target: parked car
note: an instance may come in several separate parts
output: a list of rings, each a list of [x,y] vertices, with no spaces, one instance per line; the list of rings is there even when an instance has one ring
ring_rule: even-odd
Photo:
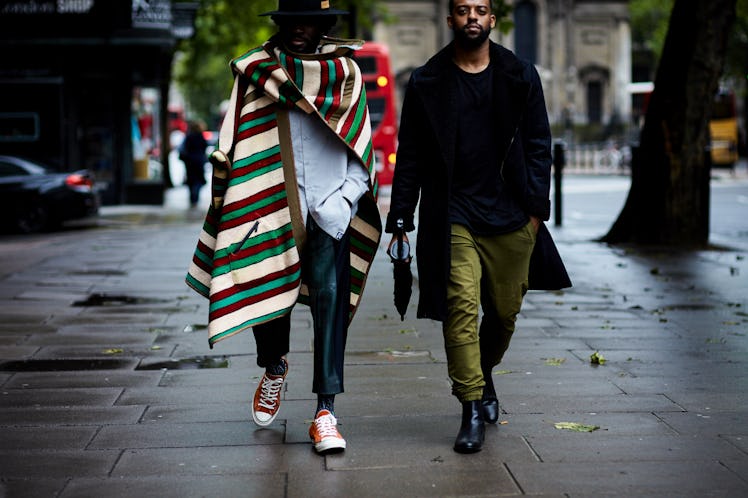
[[[98,213],[99,200],[92,175],[86,170],[61,173],[38,161],[14,156],[0,155],[0,224],[5,228],[24,233],[34,232],[57,227],[66,221],[91,216]]]

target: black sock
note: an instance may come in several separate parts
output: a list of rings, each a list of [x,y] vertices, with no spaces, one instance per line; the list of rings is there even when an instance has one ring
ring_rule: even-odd
[[[493,382],[492,375],[492,368],[487,368],[489,369],[484,370],[484,380],[485,384],[483,392],[483,399],[492,399],[496,398],[496,394],[495,389]]]
[[[286,371],[286,362],[280,359],[275,363],[271,364],[266,367],[266,372],[271,375],[284,375]]]
[[[321,410],[328,410],[332,414],[334,414],[334,405],[335,395],[323,394],[318,394],[317,398],[318,400],[316,412],[318,413]]]

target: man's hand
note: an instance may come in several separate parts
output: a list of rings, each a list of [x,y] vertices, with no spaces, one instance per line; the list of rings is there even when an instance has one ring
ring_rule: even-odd
[[[537,235],[541,221],[538,217],[530,215],[530,220],[533,226],[535,232]]]
[[[387,252],[388,256],[392,254],[393,246],[398,240],[398,238],[397,234],[393,234],[392,238],[388,246]],[[405,243],[410,244],[406,233],[402,233],[402,241]]]

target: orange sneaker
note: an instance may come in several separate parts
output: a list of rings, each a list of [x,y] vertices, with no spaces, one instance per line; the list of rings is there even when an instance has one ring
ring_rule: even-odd
[[[327,410],[320,410],[317,414],[309,430],[309,435],[313,442],[315,450],[319,453],[338,451],[343,451],[346,447],[346,442],[337,429],[337,419]]]
[[[272,375],[265,372],[255,392],[253,402],[252,417],[255,423],[260,426],[266,426],[272,423],[278,413],[280,406],[282,390],[285,379],[288,373],[288,363],[283,357],[282,359],[285,366],[285,371],[283,375]]]

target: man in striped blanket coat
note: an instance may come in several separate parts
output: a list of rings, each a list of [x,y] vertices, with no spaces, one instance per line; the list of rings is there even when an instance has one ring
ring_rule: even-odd
[[[309,434],[318,453],[344,450],[347,444],[335,426],[334,395],[343,392],[344,351],[348,326],[358,305],[367,274],[379,243],[381,224],[375,197],[377,188],[371,139],[371,128],[360,70],[351,57],[351,42],[325,37],[343,11],[332,9],[328,0],[279,0],[279,9],[268,13],[280,29],[269,41],[231,62],[235,78],[229,110],[222,125],[217,149],[210,158],[214,167],[211,203],[186,282],[210,300],[209,345],[251,327],[257,344],[257,364],[266,369],[254,395],[252,415],[256,424],[267,427],[275,419],[280,405],[284,382],[287,377],[291,310],[297,301],[310,305],[314,326],[314,371],[312,388],[319,400]]]

